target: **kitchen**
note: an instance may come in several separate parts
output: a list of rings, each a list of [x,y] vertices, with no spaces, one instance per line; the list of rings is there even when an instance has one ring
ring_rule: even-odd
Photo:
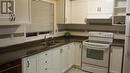
[[[130,4],[129,0],[72,0],[0,0],[1,7],[0,12],[0,73],[129,73],[129,44],[130,29],[129,22]]]

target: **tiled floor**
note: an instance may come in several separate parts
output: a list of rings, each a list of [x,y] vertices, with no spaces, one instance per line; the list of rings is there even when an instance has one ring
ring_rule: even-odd
[[[89,72],[85,72],[78,69],[73,68],[68,72],[66,73],[87,73]]]

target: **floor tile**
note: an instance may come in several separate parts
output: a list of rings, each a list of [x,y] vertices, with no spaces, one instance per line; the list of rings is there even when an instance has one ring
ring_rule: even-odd
[[[89,72],[85,72],[83,71],[78,69],[72,68],[71,70],[66,73],[87,73]]]

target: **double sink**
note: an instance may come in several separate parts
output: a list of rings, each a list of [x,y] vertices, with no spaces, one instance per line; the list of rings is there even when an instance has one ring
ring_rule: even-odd
[[[63,41],[59,41],[55,40],[57,41],[50,41],[39,43],[41,45],[33,49],[27,51],[26,55],[28,55],[28,56],[36,54],[41,52],[46,51],[50,49],[52,49],[59,46],[64,44],[64,42]]]

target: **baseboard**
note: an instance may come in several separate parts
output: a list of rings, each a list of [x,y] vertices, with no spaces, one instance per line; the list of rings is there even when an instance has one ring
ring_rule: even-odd
[[[90,73],[90,72],[83,70],[81,66],[75,65],[73,65],[73,68],[79,69],[79,70]]]
[[[82,70],[81,66],[75,65],[73,65],[63,73],[66,73],[72,69],[73,68],[75,68],[81,70],[85,72],[88,72],[84,70]]]
[[[72,69],[73,68],[75,68],[73,66],[75,65],[73,65],[63,73],[66,73]]]

